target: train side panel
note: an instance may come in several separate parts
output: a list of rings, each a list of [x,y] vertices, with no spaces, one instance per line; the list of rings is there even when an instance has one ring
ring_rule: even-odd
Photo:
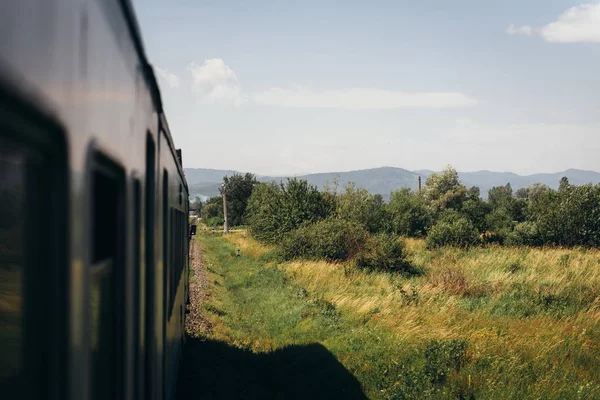
[[[14,96],[0,99],[0,109],[18,97],[47,120],[46,127],[54,133],[49,148],[66,165],[51,177],[65,186],[64,196],[56,201],[64,206],[63,220],[56,222],[56,233],[64,235],[64,240],[57,239],[57,248],[64,253],[63,263],[52,264],[60,281],[51,284],[56,301],[49,301],[53,313],[62,315],[48,328],[61,334],[65,349],[55,356],[61,366],[56,389],[48,393],[46,397],[59,399],[132,398],[162,399],[172,394],[183,333],[185,280],[173,281],[171,268],[183,255],[174,256],[180,251],[187,251],[180,243],[186,236],[179,212],[187,213],[187,188],[174,152],[170,135],[159,133],[161,110],[156,98],[157,88],[149,85],[148,70],[132,39],[128,22],[122,12],[122,2],[115,0],[21,0],[1,5],[0,16],[0,92]],[[163,171],[169,175],[168,186],[163,186]],[[32,115],[25,107],[22,118]],[[64,290],[64,300],[58,300],[60,290]],[[176,240],[168,236],[180,234],[182,238]]]

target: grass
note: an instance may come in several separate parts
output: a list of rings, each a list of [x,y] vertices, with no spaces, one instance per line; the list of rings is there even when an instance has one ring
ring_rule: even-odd
[[[492,247],[464,250],[448,248],[427,251],[422,240],[406,240],[410,261],[425,272],[422,276],[410,277],[360,271],[348,264],[307,261],[296,261],[278,264],[269,255],[272,251],[240,231],[225,237],[207,234],[199,236],[205,251],[213,294],[204,308],[213,326],[212,332],[202,336],[202,340],[214,341],[254,355],[276,354],[291,346],[321,346],[339,362],[341,369],[356,377],[364,394],[370,398],[590,399],[600,396],[600,251],[585,249],[539,249]],[[241,248],[242,257],[235,257],[235,248]]]

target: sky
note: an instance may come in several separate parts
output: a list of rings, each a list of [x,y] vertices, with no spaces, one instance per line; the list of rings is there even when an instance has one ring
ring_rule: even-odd
[[[489,170],[525,174],[557,172],[572,168],[600,171],[600,3],[559,0],[418,0],[364,1],[184,0],[133,0],[147,53],[157,75],[168,120],[176,146],[183,149],[184,167],[226,169],[270,175],[342,171],[389,166],[404,168],[439,170],[449,164],[461,171]]]

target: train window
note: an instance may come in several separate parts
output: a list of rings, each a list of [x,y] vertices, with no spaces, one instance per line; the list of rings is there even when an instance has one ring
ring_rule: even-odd
[[[52,166],[44,154],[31,147],[4,139],[0,136],[0,392],[3,399],[24,399],[49,397],[56,384],[50,385],[49,363],[56,360],[57,345],[61,345],[50,330],[50,313],[54,311],[53,305],[57,298],[54,288],[60,275],[55,264],[55,256],[60,243],[51,243],[53,239],[39,238],[32,234],[41,217],[40,209],[43,207],[52,212],[56,211],[56,193],[43,197],[48,191],[53,172]],[[53,222],[57,216],[50,216]]]
[[[118,357],[123,354],[122,347],[123,340],[122,315],[124,272],[124,202],[123,173],[119,168],[102,157],[96,157],[91,172],[91,244],[91,272],[90,306],[91,374],[92,383],[91,390],[92,398],[96,399],[117,398],[121,368]]]
[[[25,262],[24,245],[25,225],[22,217],[25,211],[25,184],[26,172],[24,155],[16,149],[12,149],[0,141],[0,204],[0,318],[0,392],[9,394],[9,398],[17,394],[23,383],[23,327],[24,323],[23,290]]]
[[[185,240],[187,236],[187,227],[185,219],[186,214],[183,212],[172,207],[170,210],[171,219],[170,240],[171,251],[169,277],[170,282],[169,287],[169,299],[168,304],[170,317],[174,309],[178,285],[181,279],[184,268],[185,256]]]
[[[145,207],[146,211],[145,236],[145,260],[146,264],[145,277],[145,337],[144,342],[146,351],[145,354],[145,374],[143,383],[139,398],[145,398],[144,391],[151,394],[154,381],[153,374],[155,338],[154,314],[155,304],[155,237],[155,206],[156,186],[155,181],[156,177],[155,146],[152,137],[148,133],[146,145],[146,178]]]
[[[165,321],[168,318],[167,311],[169,295],[169,271],[170,267],[169,258],[170,251],[169,246],[169,204],[168,187],[169,183],[166,169],[163,173],[163,194],[162,198],[163,214],[163,308],[164,306]]]
[[[133,388],[134,392],[133,399],[141,398],[137,393],[141,390],[138,386],[137,382],[141,382],[141,370],[143,363],[143,341],[142,328],[145,320],[142,300],[144,296],[143,292],[144,288],[142,284],[144,275],[143,266],[141,262],[141,252],[143,247],[141,239],[142,208],[141,203],[141,183],[139,179],[135,179],[133,183],[133,214],[134,243],[133,247],[134,251],[134,270],[133,282],[134,286],[133,299],[133,311],[132,320],[133,318],[134,356],[134,376],[135,378]]]

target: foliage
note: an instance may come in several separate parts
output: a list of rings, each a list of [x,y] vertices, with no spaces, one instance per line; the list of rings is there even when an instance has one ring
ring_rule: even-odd
[[[495,209],[502,207],[507,207],[512,199],[512,188],[509,182],[507,185],[494,187],[488,191],[488,201],[491,207]]]
[[[467,198],[462,205],[461,213],[470,220],[478,231],[482,232],[488,230],[488,222],[485,217],[491,212],[491,207],[488,202],[484,201],[480,198],[480,191],[478,187],[471,187],[467,193]]]
[[[206,220],[205,221],[206,226],[210,228],[218,228],[218,227],[223,225],[224,224],[224,220],[222,217],[216,216],[215,217],[211,217]]]
[[[478,233],[471,221],[454,211],[448,210],[431,229],[427,237],[427,244],[428,248],[432,248],[444,246],[469,247],[478,243]]]
[[[223,179],[223,186],[221,191],[225,190],[227,201],[228,223],[231,226],[238,226],[244,224],[244,218],[248,201],[257,182],[254,174],[246,173],[245,175],[234,173],[231,177],[225,176]]]
[[[415,237],[421,237],[425,236],[432,221],[432,215],[426,205],[423,197],[405,188],[392,193],[388,207],[389,217],[391,221],[392,231],[397,234]]]
[[[360,268],[372,271],[397,272],[410,275],[418,273],[417,271],[407,260],[404,248],[404,243],[396,236],[391,234],[381,233],[370,237],[367,241],[363,250],[358,256],[356,260],[356,265]]]
[[[441,384],[446,381],[448,373],[453,370],[458,371],[467,363],[467,342],[463,339],[456,339],[454,340],[440,340],[430,342],[425,349],[425,372],[433,382]]]
[[[288,232],[283,238],[281,245],[281,253],[284,259],[304,258],[309,259],[344,260],[352,257],[362,250],[368,235],[362,225],[356,222],[333,218],[329,218],[312,224],[307,224],[295,230]]]
[[[581,186],[572,186],[564,183],[560,191],[548,190],[541,191],[529,199],[528,215],[531,222],[536,222],[541,242],[545,244],[569,246],[600,246],[600,185],[593,186],[589,184]]]
[[[196,211],[198,215],[200,215],[202,210],[203,204],[203,203],[199,196],[196,196],[191,202],[190,200],[189,209],[191,211]]]
[[[329,198],[334,210],[334,215],[338,218],[359,223],[363,225],[369,232],[377,232],[386,230],[387,218],[382,196],[370,194],[365,188],[356,188],[355,184],[351,182],[346,187],[343,193],[338,194],[334,192],[327,192]]]
[[[498,245],[504,244],[504,243],[506,239],[506,234],[503,232],[501,232],[485,231],[479,235],[479,241],[483,244],[500,244]]]
[[[502,206],[493,210],[485,216],[485,225],[489,230],[497,232],[510,232],[513,228],[513,217],[509,210],[505,207]]]
[[[514,229],[514,230],[507,235],[505,242],[507,245],[516,246],[538,246],[543,244],[542,241],[537,224],[535,222],[528,221],[517,224]]]
[[[411,261],[422,267],[426,274],[417,278],[382,272],[361,270],[321,261],[290,262],[274,266],[274,262],[261,262],[258,255],[234,256],[242,233],[227,236],[199,235],[209,267],[209,295],[201,301],[211,304],[201,308],[210,328],[201,338],[202,343],[217,345],[218,352],[183,352],[193,366],[207,366],[205,374],[183,372],[189,376],[194,396],[226,389],[231,398],[247,397],[264,398],[273,392],[273,373],[277,374],[278,394],[294,397],[298,382],[323,382],[309,398],[325,394],[330,398],[415,399],[593,399],[600,398],[600,350],[594,344],[600,340],[600,327],[596,318],[600,251],[593,249],[512,248],[490,247],[426,249],[423,239],[404,239]],[[356,386],[338,384],[335,371],[351,371]],[[323,343],[326,356],[315,353],[307,343]],[[200,355],[209,362],[196,363]],[[242,239],[258,245],[250,236]],[[338,369],[332,367],[327,360],[333,360]],[[294,373],[287,374],[290,362]],[[286,357],[291,348],[298,351]],[[297,363],[299,353],[303,362]]]
[[[431,174],[425,183],[423,191],[426,202],[432,211],[437,214],[446,209],[460,210],[463,202],[466,198],[467,190],[465,186],[461,184],[456,170],[449,165],[441,172]]]
[[[223,219],[223,204],[221,196],[216,196],[207,200],[207,202],[203,204],[200,215],[203,221],[206,221],[212,218],[218,217]]]
[[[283,235],[307,223],[313,223],[328,217],[360,224],[371,234],[390,233],[410,237],[428,237],[428,246],[437,247],[446,245],[462,247],[479,243],[488,244],[575,246],[600,246],[600,185],[572,186],[566,178],[562,178],[558,190],[554,190],[545,185],[535,184],[514,193],[510,184],[489,189],[487,201],[480,198],[480,189],[474,186],[467,190],[452,167],[448,167],[438,174],[431,174],[422,192],[416,194],[409,189],[402,189],[391,193],[389,204],[385,204],[381,196],[373,195],[351,183],[339,194],[337,180],[322,193],[306,182],[293,179],[284,184],[258,184],[250,197],[247,209],[247,219],[252,233],[262,242],[275,243],[282,239]],[[217,204],[219,199],[212,198],[203,208],[202,215],[210,217],[223,215]]]
[[[247,220],[251,233],[258,239],[267,243],[274,243],[281,239],[285,233],[294,230],[306,223],[315,222],[328,216],[331,212],[331,206],[326,200],[322,193],[314,186],[310,185],[305,180],[289,179],[286,184],[282,183],[278,185],[274,183],[260,183],[255,186],[254,190],[248,201]]]

